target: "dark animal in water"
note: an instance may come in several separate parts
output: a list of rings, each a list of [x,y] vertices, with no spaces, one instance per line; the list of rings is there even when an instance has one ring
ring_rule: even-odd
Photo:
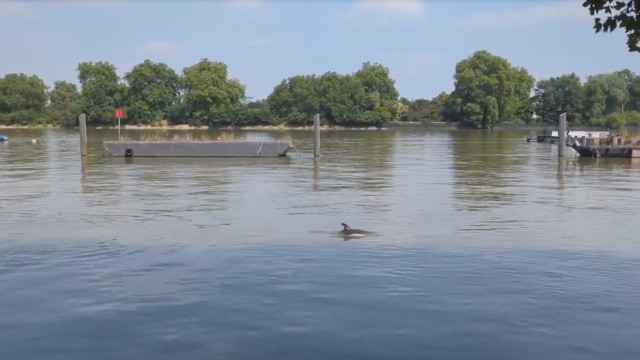
[[[343,227],[343,228],[340,232],[341,235],[347,237],[354,238],[363,237],[367,235],[367,234],[371,234],[371,232],[365,230],[357,229],[353,229],[348,225],[344,223],[340,223]]]

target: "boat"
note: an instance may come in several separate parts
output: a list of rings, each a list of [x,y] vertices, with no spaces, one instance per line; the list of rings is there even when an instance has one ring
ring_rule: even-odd
[[[608,137],[610,135],[608,131],[590,130],[584,131],[567,131],[565,139],[573,138],[575,139],[584,138],[603,139]],[[553,143],[557,143],[559,140],[558,130],[553,130],[545,129],[543,134],[535,136],[537,142]],[[529,143],[532,139],[530,136],[527,140]]]
[[[4,135],[0,134],[0,142],[4,142],[9,140],[9,137],[6,135]]]
[[[629,140],[623,141],[623,138],[619,134],[617,135],[608,137],[605,142],[595,141],[596,139],[583,137],[582,139],[573,138],[571,146],[581,157],[612,158],[640,158],[640,140]]]
[[[612,158],[636,158],[640,157],[640,145],[623,145],[607,146],[585,145],[581,145],[574,143],[572,147],[581,157]]]
[[[176,141],[171,140],[165,141],[152,141],[142,140],[138,141],[126,140],[117,140],[113,141],[103,141],[103,146],[113,157],[284,157],[293,147],[289,141],[273,140],[222,140],[202,141],[198,140]]]

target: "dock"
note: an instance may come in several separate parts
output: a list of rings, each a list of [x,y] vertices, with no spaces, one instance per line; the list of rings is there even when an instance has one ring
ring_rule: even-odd
[[[624,144],[621,136],[617,135],[608,137],[608,144],[602,144],[594,139],[587,138],[575,139],[571,146],[581,157],[612,158],[640,158],[640,141],[624,141],[628,144]]]
[[[609,136],[609,131],[591,131],[587,130],[585,131],[568,131],[565,138],[588,138],[603,139]],[[559,135],[558,130],[550,130],[546,129],[542,134],[536,136],[535,141],[541,143],[549,143],[554,144],[559,141]],[[527,140],[529,142],[534,139],[532,137],[528,137]]]
[[[117,140],[115,141],[103,141],[103,145],[106,151],[115,157],[280,157],[285,156],[293,147],[289,141],[271,140],[244,141],[228,140],[200,141],[137,141]]]
[[[572,144],[574,149],[581,157],[612,158],[640,158],[640,145],[630,145],[598,146],[582,145]]]

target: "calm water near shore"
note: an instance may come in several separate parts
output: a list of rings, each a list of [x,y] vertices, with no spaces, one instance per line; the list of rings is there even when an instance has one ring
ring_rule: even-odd
[[[298,149],[284,159],[113,159],[101,147],[102,140],[117,138],[117,130],[90,130],[90,156],[84,165],[79,155],[79,136],[74,130],[7,130],[10,140],[0,144],[0,344],[2,359],[440,359],[640,359],[640,241],[637,235],[640,206],[640,160],[582,159],[571,156],[559,162],[555,145],[525,142],[530,131],[323,131],[321,160],[314,165],[311,131],[234,132],[235,138],[291,138]],[[182,135],[217,137],[220,131],[123,131],[129,138]],[[346,242],[335,236],[342,222],[377,233],[372,236]]]

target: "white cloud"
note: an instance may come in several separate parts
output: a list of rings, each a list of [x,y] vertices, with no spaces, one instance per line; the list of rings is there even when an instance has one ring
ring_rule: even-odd
[[[372,22],[382,24],[388,24],[395,20],[419,19],[423,18],[426,13],[426,6],[424,2],[420,0],[358,0],[344,12],[338,15],[348,20],[356,20],[368,22]]]
[[[23,3],[15,1],[0,1],[0,18],[16,18],[30,16],[34,14],[35,12],[33,8]]]
[[[274,41],[272,38],[266,37],[257,37],[259,38],[255,38],[249,39],[245,41],[245,45],[250,47],[261,48],[263,49],[272,47],[274,45]]]
[[[147,57],[172,55],[176,53],[180,49],[180,45],[176,43],[161,41],[151,41],[143,46],[141,50],[142,54]]]
[[[484,28],[497,27],[527,26],[549,20],[566,20],[572,18],[589,18],[589,11],[582,7],[580,1],[573,0],[571,1],[564,1],[559,4],[551,5],[544,5],[523,9],[511,10],[507,10],[496,12],[477,13],[467,17],[462,18],[457,21],[458,25],[469,27],[480,27]]]

